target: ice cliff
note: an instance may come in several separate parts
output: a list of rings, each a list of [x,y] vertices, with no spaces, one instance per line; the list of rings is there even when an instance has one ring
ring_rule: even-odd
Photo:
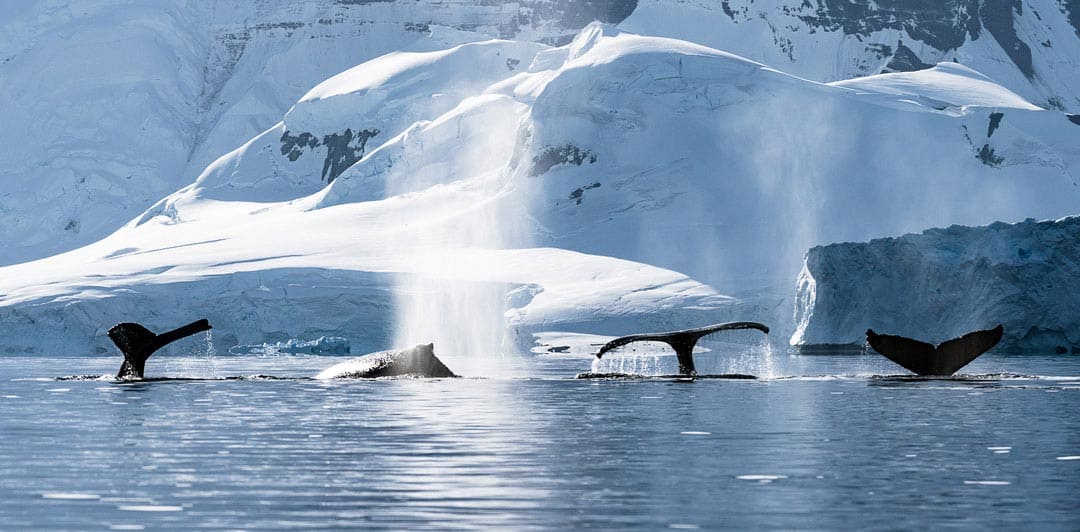
[[[1080,353],[1080,315],[1076,313],[1080,278],[1080,216],[1044,221],[1027,220],[1016,224],[999,223],[978,227],[952,226],[894,238],[875,239],[865,243],[841,243],[811,248],[798,282],[797,316],[798,328],[791,340],[792,345],[836,344],[863,344],[866,328],[940,342],[974,330],[1004,324],[1006,333],[1000,348],[1006,351]]]

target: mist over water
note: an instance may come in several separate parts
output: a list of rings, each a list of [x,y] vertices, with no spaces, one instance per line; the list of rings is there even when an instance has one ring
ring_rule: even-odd
[[[437,182],[418,183],[414,181],[388,184],[390,194],[419,189],[441,192],[439,208],[448,216],[426,221],[424,212],[416,212],[415,238],[406,233],[402,242],[417,263],[414,273],[396,275],[397,282],[394,294],[395,327],[394,342],[399,348],[434,342],[437,355],[462,374],[489,374],[499,363],[489,359],[514,347],[506,341],[508,296],[515,286],[478,272],[491,264],[477,264],[475,254],[525,245],[526,241],[519,213],[510,197],[515,188],[511,171],[506,167],[517,147],[523,109],[500,101],[494,107],[505,112],[480,112],[482,119],[472,119],[467,115],[453,120],[452,134],[440,133],[438,138],[447,142],[453,159],[444,167],[437,168]],[[466,100],[462,107],[483,106],[489,97]]]

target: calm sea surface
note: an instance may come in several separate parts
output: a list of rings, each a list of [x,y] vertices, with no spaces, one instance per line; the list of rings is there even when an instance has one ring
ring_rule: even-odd
[[[875,355],[795,356],[771,355],[767,380],[573,380],[574,374],[590,369],[588,358],[548,356],[499,357],[492,378],[318,382],[306,378],[342,358],[306,356],[153,357],[147,375],[198,379],[120,384],[109,380],[57,380],[65,376],[114,374],[120,357],[0,356],[0,529],[83,529],[490,528],[503,529],[634,528],[927,529],[1080,529],[1080,356],[984,356],[963,371],[976,377],[952,380],[880,378],[904,372]],[[287,378],[224,380],[256,374]]]

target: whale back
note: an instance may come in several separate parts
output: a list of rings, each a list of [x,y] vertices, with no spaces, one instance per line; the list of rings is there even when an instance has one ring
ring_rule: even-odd
[[[409,349],[373,353],[334,365],[318,374],[316,379],[349,378],[370,378],[404,376],[440,378],[457,377],[434,353],[433,344],[422,344]]]

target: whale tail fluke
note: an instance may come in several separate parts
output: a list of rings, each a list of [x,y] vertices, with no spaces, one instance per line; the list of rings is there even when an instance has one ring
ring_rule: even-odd
[[[207,319],[201,319],[176,329],[157,335],[138,323],[120,323],[109,329],[108,335],[124,355],[124,360],[117,375],[117,379],[142,379],[146,361],[152,354],[162,347],[180,339],[212,328]]]
[[[997,344],[1003,336],[1004,327],[1000,324],[992,329],[975,331],[942,343],[937,346],[902,336],[877,334],[869,328],[866,333],[867,341],[874,350],[906,369],[920,375],[946,376],[951,375]]]
[[[626,336],[614,339],[603,345],[596,355],[599,360],[605,353],[633,342],[653,341],[666,343],[676,352],[680,374],[690,376],[697,375],[693,359],[693,349],[700,338],[712,333],[729,330],[756,329],[768,335],[770,329],[761,323],[753,322],[728,322],[697,328],[670,332],[641,334]]]

